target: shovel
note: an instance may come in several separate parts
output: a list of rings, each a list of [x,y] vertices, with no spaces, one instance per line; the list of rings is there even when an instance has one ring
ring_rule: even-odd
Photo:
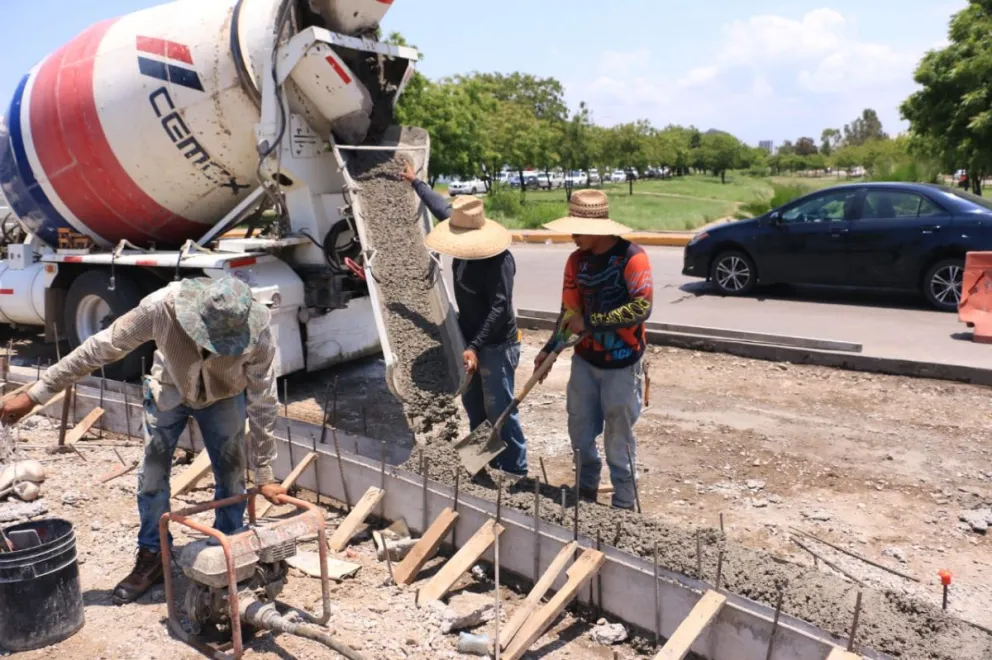
[[[503,425],[508,417],[512,414],[527,395],[550,370],[562,352],[573,347],[582,339],[583,335],[576,335],[559,345],[545,360],[526,383],[521,391],[500,415],[495,424],[485,421],[467,436],[456,443],[455,448],[458,452],[462,464],[473,478],[487,466],[489,462],[505,450],[507,446],[500,433]]]

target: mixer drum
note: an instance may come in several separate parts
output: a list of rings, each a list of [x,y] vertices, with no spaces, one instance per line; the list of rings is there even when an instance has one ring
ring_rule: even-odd
[[[0,184],[9,203],[26,228],[50,245],[56,245],[60,227],[89,236],[99,245],[110,246],[124,238],[140,246],[176,247],[187,239],[198,239],[257,187],[254,127],[259,120],[257,88],[273,36],[280,0],[181,0],[96,24],[44,60],[20,81],[6,119],[7,129],[0,145]],[[301,115],[328,120],[305,97],[290,90],[291,108]],[[349,84],[362,85],[346,73]]]

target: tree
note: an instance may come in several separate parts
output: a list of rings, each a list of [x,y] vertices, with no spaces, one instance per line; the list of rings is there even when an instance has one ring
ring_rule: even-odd
[[[888,139],[888,136],[883,130],[882,124],[875,110],[868,108],[863,111],[861,116],[853,121],[849,124],[844,126],[843,132],[844,136],[844,144],[848,146],[860,146],[871,140],[883,140]]]
[[[485,137],[488,161],[491,165],[487,168],[491,171],[498,171],[502,165],[508,165],[519,175],[521,183],[521,197],[525,196],[525,188],[523,174],[524,170],[538,159],[541,145],[540,124],[537,118],[523,105],[504,101],[496,101],[494,110],[487,114]]]
[[[839,129],[831,128],[826,128],[821,135],[821,144],[820,151],[825,157],[829,158],[832,153],[839,147],[843,135]]]
[[[710,132],[702,137],[700,148],[706,169],[713,171],[714,175],[721,177],[722,183],[726,183],[726,172],[737,167],[739,162],[742,145],[734,136],[723,132]]]
[[[783,156],[791,155],[796,153],[796,149],[792,142],[786,139],[777,149],[777,154]]]
[[[969,6],[952,17],[949,32],[949,44],[946,48],[927,52],[913,77],[921,89],[909,97],[901,107],[902,117],[910,122],[910,128],[919,145],[923,145],[951,171],[961,168],[966,170],[974,192],[980,195],[982,178],[992,171],[992,85],[992,44],[988,36],[992,31],[992,3],[987,0],[970,0]]]
[[[412,92],[408,90],[401,99],[396,111],[396,120],[403,124],[423,127],[431,137],[431,164],[428,182],[433,188],[438,177],[443,175],[469,177],[479,174],[485,155],[485,144],[484,135],[487,111],[493,107],[492,100],[473,92],[472,88],[450,81],[432,82],[423,77],[411,80]]]
[[[638,120],[640,121],[619,125],[613,129],[613,137],[620,160],[619,165],[625,169],[636,168],[641,170],[647,166],[649,142],[654,131],[647,120]],[[633,195],[633,179],[629,177],[629,194]]]
[[[818,149],[812,137],[802,137],[797,140],[795,147],[795,153],[802,156],[809,156],[818,153]]]

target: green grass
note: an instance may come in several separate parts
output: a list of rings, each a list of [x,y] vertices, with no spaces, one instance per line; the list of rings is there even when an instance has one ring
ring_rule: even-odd
[[[691,199],[643,194],[638,194],[638,184],[635,184],[635,194],[631,198],[625,189],[608,185],[605,189],[610,199],[611,218],[634,229],[653,231],[681,231],[694,229],[713,221],[731,216],[736,208],[735,202],[726,200]],[[567,206],[564,190],[528,192],[522,205],[519,191],[513,190],[498,193],[487,197],[487,215],[508,227],[516,229],[537,229],[546,223],[567,215]]]
[[[820,190],[829,187],[851,183],[860,183],[864,182],[864,178],[853,178],[849,179],[846,175],[841,175],[839,179],[835,174],[818,177],[776,176],[769,178],[770,183],[786,186],[803,186],[812,191]]]
[[[749,202],[756,198],[771,198],[772,190],[768,182],[741,174],[731,173],[727,175],[726,184],[721,183],[720,177],[700,175],[677,177],[665,180],[647,180],[634,182],[635,195],[639,192],[656,193],[706,199],[716,199],[734,202]],[[627,191],[627,184],[609,184],[605,188]]]

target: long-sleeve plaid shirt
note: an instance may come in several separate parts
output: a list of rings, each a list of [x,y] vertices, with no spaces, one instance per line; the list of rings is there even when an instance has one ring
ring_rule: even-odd
[[[174,301],[178,287],[169,286],[146,297],[137,308],[120,317],[108,328],[92,336],[58,363],[46,371],[40,381],[29,389],[28,394],[36,403],[45,403],[72,384],[106,365],[117,361],[147,342],[155,341],[156,349],[149,385],[159,410],[171,410],[181,403],[195,409],[202,409],[218,401],[246,392],[248,417],[250,429],[249,464],[256,468],[256,478],[260,486],[274,481],[271,464],[275,454],[274,430],[278,411],[278,404],[274,363],[275,347],[270,330],[267,326],[244,354],[234,357],[207,354],[186,334],[176,319]]]

